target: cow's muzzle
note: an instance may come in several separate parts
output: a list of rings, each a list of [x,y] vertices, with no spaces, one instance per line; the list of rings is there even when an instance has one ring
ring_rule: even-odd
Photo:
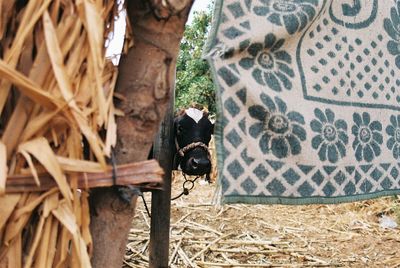
[[[211,169],[211,162],[208,158],[200,157],[202,158],[190,157],[187,162],[185,173],[189,175],[204,175],[210,173]]]
[[[201,142],[195,142],[188,145],[182,148],[179,148],[178,142],[175,140],[177,151],[180,161],[179,161],[183,172],[189,175],[197,175],[199,176],[209,174],[211,171],[211,158],[209,150],[207,145]]]

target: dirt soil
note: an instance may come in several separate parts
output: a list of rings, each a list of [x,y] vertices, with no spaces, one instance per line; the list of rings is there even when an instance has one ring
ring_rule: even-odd
[[[172,202],[170,250],[170,267],[400,267],[400,227],[382,228],[379,222],[384,215],[397,222],[400,214],[400,203],[398,198],[392,197],[340,205],[310,205],[304,206],[262,205],[213,205],[216,184],[206,184],[201,180],[197,180],[191,193]],[[124,267],[148,267],[149,220],[141,200],[139,199],[124,262]],[[183,177],[178,173],[175,177],[172,196],[179,194],[182,188]],[[146,196],[147,202],[150,206],[150,195]]]

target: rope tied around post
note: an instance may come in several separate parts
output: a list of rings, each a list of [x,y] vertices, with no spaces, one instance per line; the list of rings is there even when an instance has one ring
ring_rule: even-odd
[[[118,186],[117,183],[117,167],[116,158],[114,153],[114,149],[112,147],[111,153],[112,175],[113,182],[113,186],[118,196],[126,205],[127,206],[121,210],[124,210],[130,207],[131,200],[133,195],[137,195],[141,197],[145,207],[147,213],[149,217],[150,218],[151,218],[151,214],[148,208],[147,204],[145,200],[144,195],[140,188],[132,186],[133,185],[122,186]],[[115,208],[115,199],[112,203],[113,210],[116,211],[122,211]]]

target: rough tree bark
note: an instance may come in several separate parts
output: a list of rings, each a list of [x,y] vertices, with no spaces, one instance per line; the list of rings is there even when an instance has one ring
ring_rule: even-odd
[[[179,45],[183,35],[185,25],[193,0],[129,0],[128,5],[128,15],[133,29],[134,45],[121,60],[119,67],[119,74],[116,91],[123,95],[124,99],[117,103],[117,107],[124,111],[125,116],[117,118],[118,130],[118,143],[115,151],[118,164],[140,161],[146,159],[155,135],[167,109],[174,83],[176,60],[179,50]],[[121,267],[127,239],[135,209],[136,198],[133,198],[130,207],[121,202],[112,189],[93,189],[90,199],[92,216],[91,217],[91,230],[93,238],[93,254],[92,263],[93,267]]]

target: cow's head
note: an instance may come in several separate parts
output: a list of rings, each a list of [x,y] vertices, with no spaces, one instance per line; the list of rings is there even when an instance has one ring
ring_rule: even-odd
[[[174,119],[174,131],[175,143],[177,151],[175,165],[175,169],[180,165],[183,172],[189,175],[202,175],[209,174],[211,170],[211,161],[208,146],[213,132],[214,126],[210,121],[207,113],[194,108],[189,108]]]

